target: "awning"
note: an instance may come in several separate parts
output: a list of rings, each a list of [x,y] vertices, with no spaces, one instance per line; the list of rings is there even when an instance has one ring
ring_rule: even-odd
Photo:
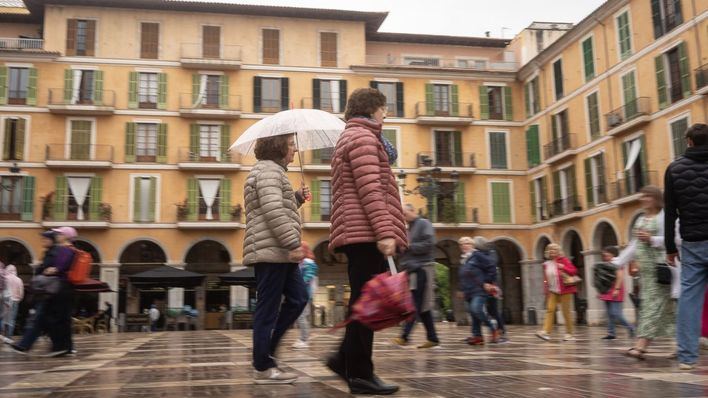
[[[255,276],[255,270],[252,266],[239,270],[219,275],[219,279],[223,285],[240,285],[242,286],[255,285],[256,281]]]
[[[171,288],[175,287],[192,288],[201,285],[205,277],[205,275],[169,266],[162,266],[129,276],[130,282],[139,288],[156,288],[154,287]]]
[[[114,292],[107,283],[99,280],[91,279],[86,279],[83,283],[79,284],[73,286],[76,292],[84,292],[89,293],[93,292],[97,293],[108,292]]]

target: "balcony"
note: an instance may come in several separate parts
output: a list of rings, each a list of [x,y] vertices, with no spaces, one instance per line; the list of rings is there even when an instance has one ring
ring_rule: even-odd
[[[549,220],[551,217],[552,211],[552,206],[548,203],[544,197],[543,202],[539,203],[533,203],[532,205],[535,209],[535,215],[534,222],[543,222]]]
[[[0,38],[0,50],[43,50],[43,39],[15,38]]]
[[[318,205],[320,206],[313,205],[310,201],[301,207],[300,211],[301,219],[305,228],[318,229],[329,229],[330,223],[331,209],[327,206]]]
[[[103,169],[112,167],[113,159],[113,145],[101,145],[72,143],[74,144],[50,144],[46,145],[45,154],[45,163],[47,167],[78,169],[76,168],[99,169]]]
[[[442,102],[436,101],[430,104],[425,101],[416,103],[415,110],[416,120],[418,124],[442,126],[455,126],[468,125],[473,121],[472,104],[470,103]]]
[[[439,229],[464,228],[476,228],[479,224],[479,219],[478,208],[466,207],[465,204],[457,204],[451,203],[451,206],[445,206],[445,203],[438,203],[437,214],[433,214],[430,221]]]
[[[606,184],[602,184],[593,187],[593,193],[594,197],[585,199],[589,201],[590,199],[594,200],[592,204],[588,203],[588,207],[595,207],[609,202],[608,188]]]
[[[189,206],[187,200],[182,203],[177,205],[177,227],[180,229],[199,229],[203,230],[224,229],[235,229],[246,228],[242,222],[243,212],[243,207],[239,204],[230,207],[228,214],[221,214],[222,210],[218,203],[215,203],[212,208],[211,218],[207,215],[208,211],[206,206],[202,204],[193,214]]]
[[[548,163],[553,163],[564,159],[575,154],[571,150],[576,147],[576,139],[575,134],[563,134],[544,146],[544,151],[545,161]]]
[[[700,95],[708,95],[708,64],[704,64],[695,70],[696,89],[696,93]]]
[[[178,167],[183,170],[212,170],[216,171],[223,170],[239,170],[241,167],[241,156],[236,153],[227,153],[225,157],[219,154],[208,153],[208,151],[201,152],[197,151],[193,151],[189,148],[181,147],[178,152]]]
[[[634,128],[649,122],[651,113],[650,108],[650,98],[646,97],[641,97],[628,103],[621,107],[610,112],[605,115],[608,130],[608,135],[615,135],[629,131]]]
[[[404,57],[388,55],[368,54],[366,57],[366,66],[371,66],[393,68],[397,69],[450,70],[467,72],[476,71],[486,71],[515,72],[519,67],[518,63],[514,62],[492,61],[481,60],[440,58],[432,57]]]
[[[333,102],[332,100],[321,98],[319,106],[315,108],[313,98],[303,98],[301,101],[301,109],[317,109],[337,115],[343,118],[344,111],[345,111],[344,107],[341,107],[338,99]]]
[[[205,68],[213,70],[237,70],[241,68],[241,46],[235,45],[223,45],[216,47],[205,46],[201,43],[183,43],[181,46],[180,61],[182,67],[193,69]]]
[[[115,92],[111,90],[103,90],[99,91],[91,90],[73,90],[70,88],[56,88],[49,89],[48,108],[52,113],[66,115],[77,115],[81,116],[90,115],[96,116],[101,115],[110,115],[114,113],[115,109]]]
[[[437,152],[419,152],[417,155],[417,166],[422,169],[433,168],[437,167],[443,169],[443,171],[449,171],[453,169],[461,173],[476,171],[476,158],[475,153],[465,152],[445,152],[439,151]]]
[[[78,206],[73,200],[60,212],[57,211],[50,197],[43,201],[43,217],[42,226],[46,228],[53,228],[63,226],[68,226],[85,229],[105,229],[109,227],[112,216],[112,206],[107,203],[101,203],[93,210],[86,199],[81,212],[79,212]]]
[[[21,221],[22,217],[23,205],[18,205],[12,204],[0,203],[0,223],[8,221]],[[9,192],[9,196],[14,193],[14,189],[20,189],[13,187],[6,187],[7,192]],[[24,199],[21,195],[20,200]]]
[[[610,198],[614,203],[619,204],[631,203],[637,201],[641,195],[640,196],[640,191],[644,186],[651,185],[658,185],[659,179],[657,171],[649,171],[639,172],[632,169],[632,170],[625,172],[623,178],[619,179],[611,184],[609,192]]]
[[[187,118],[197,118],[220,119],[228,120],[241,118],[241,97],[236,95],[221,96],[221,95],[208,93],[200,100],[191,93],[182,93],[180,96],[180,116]]]
[[[582,207],[580,204],[579,197],[575,195],[556,200],[551,203],[551,212],[550,216],[553,222],[556,223],[566,221],[580,217],[580,211],[582,211]]]

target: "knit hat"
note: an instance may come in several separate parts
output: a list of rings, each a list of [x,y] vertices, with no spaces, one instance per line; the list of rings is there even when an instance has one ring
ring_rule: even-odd
[[[41,236],[49,239],[53,241],[51,242],[56,242],[56,237],[57,233],[55,231],[51,230],[50,230],[42,233]]]
[[[64,236],[68,239],[70,240],[74,240],[78,235],[76,229],[72,227],[64,226],[65,227],[60,227],[52,229],[52,231],[58,234],[60,234]]]

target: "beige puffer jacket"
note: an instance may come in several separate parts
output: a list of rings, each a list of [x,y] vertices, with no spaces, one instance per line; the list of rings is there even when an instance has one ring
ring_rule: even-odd
[[[300,217],[298,211],[303,202],[300,197],[296,195],[285,173],[286,169],[275,162],[268,160],[263,160],[256,163],[246,179],[244,191],[246,218],[246,224],[244,244],[244,265],[252,265],[256,263],[288,263],[288,252],[301,246],[301,232]]]

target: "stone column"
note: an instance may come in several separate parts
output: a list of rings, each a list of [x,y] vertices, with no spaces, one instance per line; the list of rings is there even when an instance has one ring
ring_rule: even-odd
[[[247,287],[243,286],[230,286],[230,309],[234,310],[236,308],[245,309],[249,309],[249,291]],[[244,268],[241,264],[231,264],[230,272],[234,272]]]
[[[198,316],[196,320],[195,330],[205,330],[206,306],[206,288],[207,282],[205,278],[201,285],[195,287],[195,295],[196,309],[198,312]]]
[[[167,291],[167,308],[169,309],[173,308],[178,309],[182,309],[184,305],[184,288],[169,288]],[[166,265],[181,269],[185,268],[185,263],[175,263],[171,262]]]
[[[544,281],[542,264],[543,260],[526,260],[520,262],[521,270],[523,293],[523,315],[524,323],[529,324],[530,320],[528,316],[528,309],[532,307],[536,310],[536,320],[538,325],[542,325],[545,314],[545,304]]]
[[[598,299],[598,293],[593,284],[593,269],[595,264],[602,261],[600,250],[588,250],[581,253],[584,257],[585,267],[585,275],[579,275],[584,279],[583,283],[586,293],[586,297],[588,305],[586,316],[587,324],[590,326],[596,326],[606,322],[606,310],[603,302]]]
[[[99,265],[100,269],[100,274],[99,279],[102,281],[107,283],[113,292],[99,293],[99,308],[106,310],[105,302],[109,302],[112,306],[114,312],[111,314],[114,324],[111,326],[112,330],[117,331],[116,323],[118,315],[118,300],[120,264],[118,263],[102,263]]]

